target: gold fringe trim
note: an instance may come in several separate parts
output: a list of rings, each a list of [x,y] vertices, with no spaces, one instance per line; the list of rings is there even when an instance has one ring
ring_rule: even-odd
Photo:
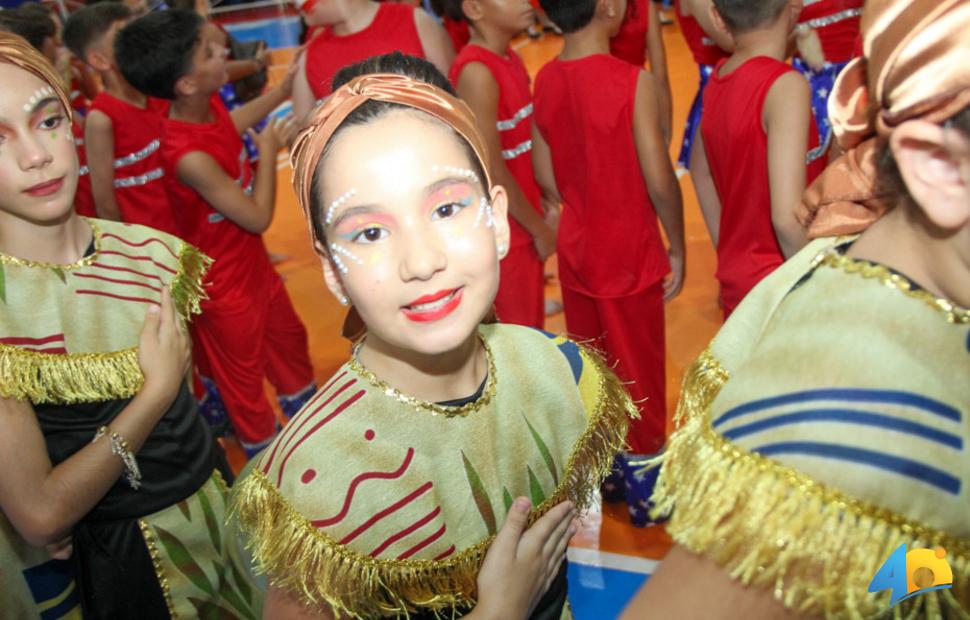
[[[50,354],[33,351],[14,346],[0,344],[0,397],[28,401],[34,404],[71,404],[133,397],[142,386],[144,379],[138,360],[137,347],[103,353]],[[213,260],[192,246],[184,242],[179,254],[179,270],[170,283],[173,301],[179,314],[187,321],[192,315],[200,312],[200,301],[206,297],[203,287],[203,278]]]
[[[236,519],[248,536],[247,544],[256,559],[257,570],[270,575],[273,586],[292,592],[306,605],[316,608],[326,603],[338,618],[344,615],[358,619],[392,616],[407,617],[419,609],[432,611],[445,617],[474,605],[476,596],[476,580],[481,564],[494,537],[489,537],[447,559],[438,561],[379,559],[360,554],[338,543],[315,527],[289,503],[260,471],[254,470],[233,492],[230,519]],[[569,457],[562,480],[553,495],[532,511],[530,523],[561,502],[569,498],[581,510],[588,507],[612,465],[614,455],[624,447],[629,418],[637,416],[637,411],[621,383],[595,353],[584,349],[586,362],[594,365],[600,375],[600,397],[584,431]]]
[[[818,483],[791,468],[738,447],[715,432],[710,423],[710,405],[729,376],[709,351],[705,351],[686,374],[677,415],[682,425],[670,438],[655,494],[656,514],[673,513],[666,529],[681,546],[716,561],[734,577],[747,585],[769,589],[783,605],[799,612],[831,618],[919,617],[938,618],[968,618],[970,605],[970,544],[964,541]],[[910,548],[943,546],[954,575],[953,589],[927,593],[904,602],[890,612],[888,591],[873,595],[867,594],[868,583],[889,554],[905,542]]]

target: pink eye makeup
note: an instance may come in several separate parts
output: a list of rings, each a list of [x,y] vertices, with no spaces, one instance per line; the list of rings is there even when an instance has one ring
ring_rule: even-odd
[[[381,214],[366,214],[368,215],[357,216],[344,219],[338,223],[334,234],[339,238],[349,242],[361,241],[360,236],[367,237],[366,241],[371,242],[379,240],[375,238],[369,238],[368,232],[374,230],[385,230],[392,227],[394,223],[394,219],[389,216]]]

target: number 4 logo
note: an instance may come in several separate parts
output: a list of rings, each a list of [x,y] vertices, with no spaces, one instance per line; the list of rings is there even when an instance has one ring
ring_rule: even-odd
[[[933,549],[917,549],[907,552],[906,544],[901,544],[886,560],[873,577],[868,587],[870,593],[880,592],[887,589],[891,590],[891,607],[906,599],[928,591],[952,587],[953,575],[950,567],[946,560],[946,551],[940,547]]]

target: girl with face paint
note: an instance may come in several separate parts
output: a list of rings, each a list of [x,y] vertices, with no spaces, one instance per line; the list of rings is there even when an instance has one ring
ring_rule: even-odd
[[[267,617],[393,617],[554,618],[567,617],[564,553],[573,510],[587,507],[623,440],[634,406],[620,384],[596,354],[564,338],[526,327],[488,323],[499,281],[499,262],[508,250],[507,196],[503,187],[492,184],[482,136],[468,107],[450,93],[446,80],[425,62],[397,54],[372,60],[318,109],[293,146],[295,185],[329,290],[351,309],[353,355],[266,450],[237,490],[234,502],[259,567],[270,575]],[[523,533],[526,520],[537,522]]]

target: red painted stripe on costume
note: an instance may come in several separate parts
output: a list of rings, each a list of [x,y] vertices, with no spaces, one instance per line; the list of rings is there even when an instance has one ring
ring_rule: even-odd
[[[144,256],[134,256],[117,251],[109,250],[100,250],[98,254],[101,255],[117,255],[131,260],[140,261],[147,261],[152,263],[156,266],[176,276],[177,271],[164,264],[157,262],[153,258]]]
[[[342,539],[338,544],[346,544],[348,543],[367,530],[380,520],[407,505],[431,489],[434,485],[429,481],[401,500],[369,518],[366,522]]]
[[[102,296],[125,301],[130,301],[147,303],[155,305],[160,305],[159,301],[151,299],[117,295],[100,291],[82,289],[74,292],[80,295],[89,295]]]
[[[52,354],[68,354],[67,350],[62,346],[60,347],[52,347],[40,349],[35,349],[33,350],[39,353]]]
[[[452,545],[442,553],[435,557],[433,561],[441,560],[453,554],[456,549],[454,545]]]
[[[154,237],[150,237],[139,243],[135,243],[117,235],[110,233],[106,233],[102,232],[102,237],[114,238],[126,245],[130,247],[143,247],[151,243],[157,243],[163,246],[169,253],[172,257],[178,260],[178,255],[161,239]]]
[[[439,515],[441,511],[440,505],[427,515],[410,526],[393,535],[386,540],[378,547],[369,554],[372,557],[376,557],[388,547],[395,542],[419,529]]]
[[[73,276],[81,278],[88,278],[118,284],[136,286],[147,288],[161,294],[161,288],[150,285],[146,283],[136,281],[115,279],[97,275],[96,274],[74,273]]]
[[[64,333],[60,333],[41,338],[21,337],[0,337],[0,343],[17,346],[24,345],[32,345],[37,346],[56,342],[65,343]]]
[[[407,551],[400,555],[397,559],[401,560],[409,558],[441,537],[446,532],[446,527],[443,523],[439,530],[423,541],[419,543]]]
[[[387,480],[393,480],[401,478],[409,467],[413,459],[415,452],[414,448],[409,448],[403,462],[395,471],[389,472],[381,472],[375,471],[362,473],[355,477],[351,482],[346,493],[342,508],[337,514],[332,517],[313,521],[314,527],[326,527],[334,525],[341,522],[346,516],[352,503],[357,487],[365,481],[374,479]]]
[[[284,436],[279,438],[275,443],[273,451],[263,469],[263,473],[267,474],[275,458],[278,451],[281,453],[286,450],[301,430],[321,409],[329,404],[344,391],[356,382],[356,378],[343,386],[334,394],[310,413],[303,417],[298,426],[295,426],[292,422],[285,427],[283,431]]]
[[[129,268],[117,266],[108,265],[100,263],[94,263],[90,266],[114,271],[120,271],[129,273],[143,277],[157,280],[157,281],[161,282],[161,278],[159,276],[152,274],[140,272]]]
[[[279,472],[277,487],[281,484],[283,474],[288,460],[304,441],[313,435],[321,428],[352,405],[365,394],[365,390],[360,390],[340,405],[331,413],[313,427],[291,448],[282,461]]]

